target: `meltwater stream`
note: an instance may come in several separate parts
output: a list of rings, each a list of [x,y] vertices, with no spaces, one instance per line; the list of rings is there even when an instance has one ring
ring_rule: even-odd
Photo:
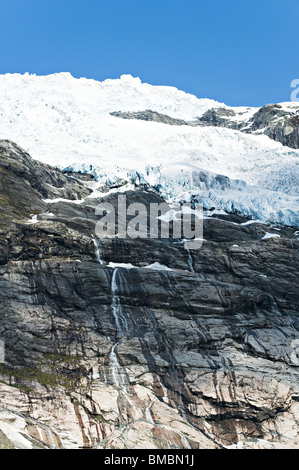
[[[116,336],[117,340],[111,349],[108,357],[109,361],[109,376],[105,375],[104,381],[108,379],[108,383],[114,385],[118,390],[126,395],[126,400],[131,393],[129,386],[129,381],[124,367],[120,364],[117,352],[117,348],[122,338],[129,333],[130,327],[128,319],[124,313],[121,302],[120,291],[120,283],[121,279],[120,272],[120,268],[115,267],[112,272],[111,285],[111,307],[116,330]],[[157,426],[154,420],[151,410],[153,403],[145,400],[144,405],[145,419],[152,425]],[[100,247],[95,238],[94,241],[96,258],[100,264],[107,264],[102,262]],[[186,448],[190,447],[184,435],[180,434],[183,446]],[[194,273],[191,254],[188,249],[188,253],[190,257],[190,270]]]
[[[193,260],[191,255],[190,250],[186,245],[186,244],[184,245],[186,252],[187,250],[188,255],[188,259],[187,262],[191,272],[194,273],[195,273],[193,266]]]
[[[125,335],[128,331],[128,324],[126,319],[123,313],[123,311],[118,293],[118,287],[117,280],[119,268],[115,268],[113,272],[111,284],[111,289],[112,303],[111,305],[114,318],[117,332],[117,336],[121,336]]]
[[[115,343],[111,350],[111,351],[109,355],[109,359],[111,374],[112,381],[115,386],[127,392],[127,387],[125,370],[124,369],[120,364],[116,353],[115,350],[118,344],[119,343]]]
[[[98,262],[102,265],[104,264],[103,259],[102,261],[101,250],[100,243],[98,239],[96,238],[94,238],[92,239],[95,247],[95,255]]]
[[[146,408],[145,414],[147,421],[151,423],[151,424],[155,424],[154,420],[153,419],[151,411],[151,408],[153,404],[152,401]],[[147,402],[145,403],[147,404]]]
[[[186,250],[188,258],[187,259],[187,263],[190,270],[190,272],[197,274],[201,279],[205,280],[207,279],[203,272],[203,271],[196,273],[196,271],[194,269],[193,263],[193,259],[189,248],[188,248],[187,244],[183,242],[184,249]]]
[[[118,292],[117,275],[118,277],[118,268],[114,268],[111,283],[111,305],[116,328],[117,337],[123,336],[128,330],[128,324],[123,312]],[[113,384],[117,387],[127,392],[126,375],[124,368],[120,364],[117,356],[116,349],[119,342],[118,340],[113,346],[109,354],[109,360],[110,378]],[[99,264],[103,265],[105,264],[102,259],[100,242],[97,238],[93,238],[93,241],[95,249],[95,257]]]
[[[113,315],[115,321],[117,336],[118,337],[125,335],[128,330],[128,324],[126,319],[123,313],[123,311],[118,293],[118,283],[117,285],[118,268],[114,268],[113,272],[111,284],[111,298],[112,296],[111,304]],[[114,385],[127,392],[126,374],[124,368],[120,364],[117,356],[116,349],[119,342],[116,342],[112,348],[109,355],[109,359],[111,374],[112,381]]]
[[[118,277],[118,268],[115,268],[113,271],[111,283],[111,305],[116,328],[117,337],[123,336],[128,330],[128,324],[123,312],[118,292],[117,275]],[[110,373],[109,375],[112,383],[117,387],[127,392],[127,385],[126,374],[124,368],[120,364],[117,356],[116,349],[119,342],[118,340],[113,346],[109,354],[109,365]],[[93,241],[95,249],[95,255],[96,259],[99,264],[104,265],[101,254],[101,247],[100,242],[97,238],[93,238]]]

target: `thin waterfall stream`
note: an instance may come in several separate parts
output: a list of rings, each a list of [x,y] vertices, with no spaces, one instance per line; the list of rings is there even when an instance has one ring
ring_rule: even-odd
[[[114,268],[111,283],[111,305],[116,327],[117,337],[124,336],[128,330],[128,324],[123,312],[122,306],[120,300],[118,293],[118,286],[117,282],[118,272],[118,268]],[[127,392],[126,374],[124,368],[120,364],[116,352],[116,348],[120,341],[117,341],[113,346],[109,355],[109,360],[111,372],[111,377],[114,384],[118,387],[122,389]]]
[[[187,262],[191,272],[194,273],[195,273],[193,265],[193,260],[191,255],[190,250],[186,245],[184,245],[185,249],[186,250],[188,254],[188,258]]]
[[[184,249],[186,250],[187,254],[187,263],[190,270],[190,272],[197,274],[201,279],[205,280],[207,279],[205,275],[201,269],[201,272],[197,272],[194,270],[193,259],[190,250],[187,245],[187,243],[183,242]]]
[[[151,423],[151,424],[155,424],[155,423],[153,419],[151,411],[151,408],[153,404],[152,402],[146,407],[145,414],[147,421]]]
[[[115,268],[113,272],[111,284],[111,293],[112,301],[111,303],[113,315],[115,321],[117,333],[117,336],[121,336],[125,335],[128,330],[128,324],[126,319],[123,313],[123,311],[118,293],[118,287],[117,280],[119,268]]]
[[[116,348],[118,344],[118,342],[113,345],[109,355],[109,359],[111,374],[112,381],[114,385],[123,390],[127,392],[126,376],[124,368],[120,365],[116,352]]]
[[[102,265],[104,264],[103,259],[102,261],[101,248],[100,241],[96,238],[94,238],[92,239],[94,244],[95,250],[95,255],[98,262]]]

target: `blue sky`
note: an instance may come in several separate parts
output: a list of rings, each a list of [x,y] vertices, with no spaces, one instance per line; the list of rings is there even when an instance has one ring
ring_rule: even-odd
[[[201,97],[208,97],[233,105],[246,105],[259,106],[271,102],[288,101],[292,90],[289,85],[293,79],[299,78],[298,30],[299,22],[299,0],[47,0],[0,0],[0,73],[28,72],[40,75],[69,70],[75,78],[83,76],[100,80],[119,77],[122,73],[130,73],[151,84],[172,85]]]

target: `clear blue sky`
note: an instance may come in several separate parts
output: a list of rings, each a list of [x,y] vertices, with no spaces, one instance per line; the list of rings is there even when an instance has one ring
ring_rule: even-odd
[[[231,105],[261,105],[272,102],[289,101],[291,91],[290,82],[299,77],[299,52],[298,43],[299,21],[299,0],[0,0],[0,73],[28,72],[40,75],[69,70],[75,78],[83,76],[100,80],[119,77],[122,73],[130,73],[151,84],[172,85],[201,97],[213,98]]]

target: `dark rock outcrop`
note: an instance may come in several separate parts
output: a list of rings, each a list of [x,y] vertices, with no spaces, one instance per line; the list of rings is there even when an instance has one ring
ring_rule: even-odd
[[[248,124],[249,128],[246,132],[262,133],[286,146],[297,149],[299,148],[299,105],[296,112],[286,111],[280,104],[270,104],[272,105],[267,105],[261,108],[254,114],[253,118],[249,120]]]
[[[138,239],[104,239],[95,243],[95,207],[99,202],[80,178],[69,177],[50,167],[34,161],[15,144],[0,141],[0,339],[5,342],[5,362],[0,365],[0,448],[76,448],[80,447],[117,448],[217,448],[234,445],[245,447],[299,447],[298,423],[299,373],[296,346],[299,332],[298,309],[298,274],[299,244],[295,228],[271,227],[258,223],[248,223],[238,216],[209,217],[204,222],[204,242],[201,249],[187,251],[180,240]],[[158,194],[144,188],[127,192],[127,201],[160,202]],[[111,193],[104,200],[114,203],[118,193]],[[43,199],[69,199],[50,203]],[[280,237],[263,238],[269,232]]]
[[[172,125],[189,125],[189,122],[181,119],[176,119],[166,115],[150,110],[147,110],[139,112],[122,112],[118,111],[109,113],[113,116],[118,117],[124,119],[134,119],[146,121],[150,121],[167,124]]]

